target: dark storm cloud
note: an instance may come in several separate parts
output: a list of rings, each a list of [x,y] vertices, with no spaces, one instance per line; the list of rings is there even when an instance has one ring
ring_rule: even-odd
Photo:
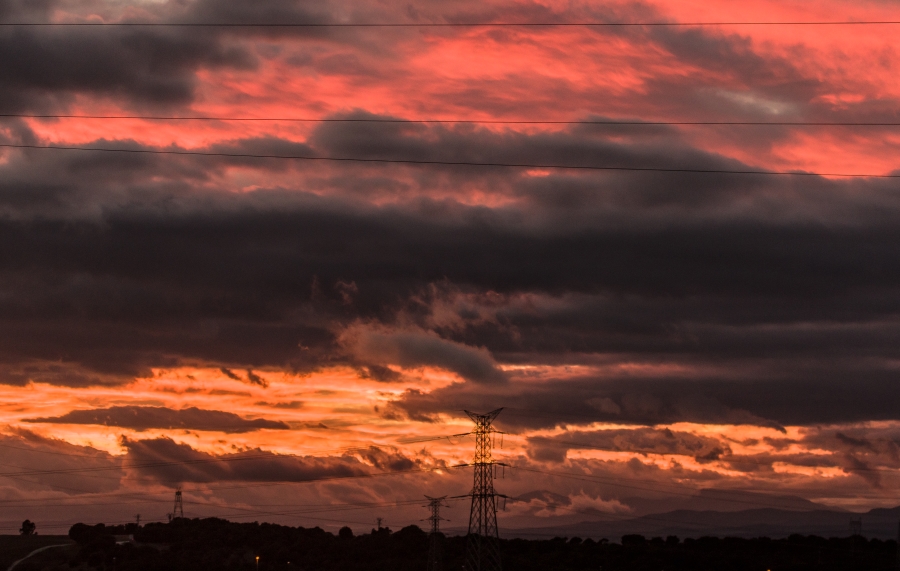
[[[0,22],[5,23],[20,21],[25,22],[46,22],[51,9],[58,4],[58,0],[0,0]]]
[[[255,65],[255,56],[240,47],[223,45],[215,35],[204,31],[126,28],[92,29],[70,28],[29,28],[1,27],[0,35],[0,102],[6,112],[25,111],[38,112],[50,109],[56,104],[68,103],[75,94],[90,94],[119,98],[127,105],[171,105],[188,103],[193,97],[195,82],[194,73],[200,68],[221,68],[252,69]]]
[[[729,28],[715,27],[620,26],[592,28],[596,44],[630,41],[636,54],[648,48],[671,57],[670,73],[642,75],[640,91],[630,93],[625,109],[652,108],[663,115],[675,113],[682,118],[692,117],[702,121],[714,116],[722,120],[784,120],[790,118],[833,120],[836,109],[820,97],[832,93],[833,86],[823,79],[818,67],[808,64],[820,55],[799,42],[783,52],[764,48],[751,34],[736,33]],[[673,16],[648,3],[632,2],[613,5],[566,5],[559,10],[539,5],[463,5],[449,9],[446,18],[455,22],[487,21],[550,22],[592,21],[597,22],[673,22]],[[885,105],[881,96],[841,105],[841,116],[860,118],[871,116],[873,121],[896,117],[896,103]],[[484,89],[476,93],[462,91],[454,93],[458,101],[470,98],[481,108],[489,108],[499,116],[513,107],[526,111],[528,103],[520,100],[513,102],[497,96],[495,90]],[[789,129],[740,130],[740,143],[745,149],[754,147],[769,153],[773,141],[784,140],[794,132]],[[483,32],[498,42],[535,42],[535,30],[500,29]],[[554,78],[554,87],[560,90],[550,94],[560,100],[580,91],[577,85],[565,85],[565,78]],[[735,132],[730,129],[724,139],[734,139]],[[554,33],[553,27],[536,32]],[[517,78],[524,83],[533,78]],[[894,55],[887,50],[885,58]]]
[[[86,446],[71,445],[61,440],[45,438],[26,430],[7,429],[9,433],[0,435],[0,449],[4,458],[2,472],[6,475],[8,487],[3,490],[4,499],[14,499],[9,494],[22,494],[22,498],[35,491],[58,491],[63,494],[108,492],[117,489],[124,474],[121,467],[121,459],[108,453]]]
[[[204,362],[236,372],[272,367],[303,371],[330,364],[351,364],[381,379],[385,364],[444,367],[484,386],[434,393],[474,409],[471,402],[575,412],[585,418],[654,423],[683,419],[771,424],[895,418],[899,396],[891,362],[900,356],[895,343],[900,309],[900,196],[895,182],[714,174],[552,172],[537,178],[513,169],[310,164],[222,157],[171,157],[34,151],[11,154],[0,176],[0,361],[4,383],[45,380],[69,385],[98,384],[145,374],[152,367]],[[406,124],[382,127],[331,124],[319,128],[305,145],[270,139],[236,140],[213,150],[391,158],[530,161],[748,169],[746,164],[688,147],[673,130],[623,137],[587,127],[533,135]],[[547,387],[503,389],[501,365],[566,361],[602,365],[603,356],[677,365],[684,370],[629,378],[560,380]],[[209,173],[236,164],[252,173],[296,176],[296,186],[230,193],[204,188],[226,184]],[[359,185],[376,178],[401,180],[407,189],[376,206],[345,184]],[[508,204],[491,208],[464,204],[468,192],[493,184]],[[455,292],[474,301],[454,310],[453,326],[441,325],[431,311]],[[436,405],[411,397],[402,403],[410,412],[426,414]],[[307,191],[307,187],[330,189],[328,198]],[[452,194],[428,198],[433,190],[454,189]],[[447,287],[431,295],[435,282]]]
[[[697,379],[662,374],[655,378],[643,378],[630,375],[564,380],[547,379],[545,383],[513,384],[515,391],[485,391],[473,386],[457,385],[427,393],[409,392],[395,404],[416,418],[438,413],[455,413],[462,408],[477,407],[485,409],[501,405],[509,406],[497,423],[511,427],[539,428],[565,424],[579,425],[594,422],[636,423],[650,425],[686,422],[757,425],[779,429],[784,425],[809,425],[897,419],[896,407],[900,405],[900,394],[892,371],[878,369],[866,371],[852,367],[836,370],[823,366],[780,376],[777,367],[759,372],[746,379],[713,378]],[[725,361],[737,370],[742,363]]]
[[[187,445],[178,443],[166,438],[148,440],[136,440],[122,439],[121,444],[128,452],[124,468],[164,483],[232,481],[273,481],[300,482],[325,478],[342,478],[366,475],[367,466],[350,457],[307,457],[281,455],[257,449],[216,456],[195,450]]]
[[[245,419],[233,413],[221,411],[200,409],[193,407],[177,410],[161,407],[137,406],[115,406],[103,409],[74,410],[57,417],[31,418],[23,421],[33,423],[88,424],[123,427],[139,431],[151,429],[182,429],[225,432],[230,433],[241,433],[264,429],[284,430],[290,427],[284,422],[261,419]]]
[[[596,126],[579,126],[569,131],[528,134],[510,131],[496,132],[476,126],[438,126],[412,122],[382,124],[378,123],[352,122],[323,124],[310,136],[309,143],[327,156],[344,156],[372,159],[490,163],[512,163],[587,166],[682,168],[688,163],[693,168],[747,168],[738,161],[697,150],[684,145],[671,145],[677,138],[677,131],[656,129],[628,137],[612,139],[617,130]],[[432,169],[441,169],[457,176],[476,177],[500,173],[507,178],[521,177],[521,172],[503,168],[467,167],[460,165],[442,167],[432,165]],[[385,118],[362,112],[335,116],[347,119]],[[694,183],[711,178],[693,177]]]
[[[722,74],[731,78],[724,85],[744,93],[764,95],[780,103],[790,102],[805,105],[819,94],[819,90],[829,89],[816,77],[806,77],[803,69],[795,63],[803,54],[793,51],[794,61],[784,57],[761,53],[751,37],[738,34],[699,28],[656,27],[649,31],[649,38],[676,57],[681,66],[703,70],[694,77],[695,81],[714,82],[701,78],[706,74]],[[732,112],[741,111],[745,114],[771,115],[785,110],[768,108],[762,103],[757,105],[733,104]],[[715,84],[722,85],[721,76]]]
[[[326,11],[334,3],[326,2],[310,3],[297,0],[268,0],[264,2],[236,2],[228,0],[199,0],[182,4],[178,6],[165,6],[163,14],[168,14],[170,19],[178,22],[199,23],[245,24],[252,23],[297,24],[321,24],[334,23],[335,19]],[[259,31],[247,30],[240,33],[259,33]]]
[[[193,100],[197,71],[223,68],[247,70],[256,68],[258,58],[252,47],[242,42],[242,38],[257,36],[280,36],[286,31],[277,29],[178,27],[5,27],[0,28],[0,104],[5,112],[45,112],[70,103],[75,95],[87,94],[112,98],[125,107],[142,106],[171,106],[189,103]],[[144,6],[123,19],[114,6],[88,6],[87,11],[93,16],[101,14],[107,22],[202,23],[327,23],[333,21],[328,4],[314,9],[297,0],[282,0],[257,3],[237,3],[224,0],[202,0],[194,2],[172,2]],[[71,18],[79,12],[80,6],[51,0],[28,2],[4,0],[0,4],[0,22],[41,23],[51,22],[55,10],[65,10]],[[330,37],[336,34],[313,28],[288,31],[294,37]]]

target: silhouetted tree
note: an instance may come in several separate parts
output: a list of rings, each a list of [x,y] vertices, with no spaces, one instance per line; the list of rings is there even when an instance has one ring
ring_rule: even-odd
[[[21,527],[19,531],[21,535],[25,536],[36,535],[36,525],[32,522],[26,518],[23,522]]]

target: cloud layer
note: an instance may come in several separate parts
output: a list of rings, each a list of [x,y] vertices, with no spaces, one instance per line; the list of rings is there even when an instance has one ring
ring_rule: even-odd
[[[212,410],[203,410],[193,407],[177,410],[160,407],[130,406],[118,406],[103,409],[77,410],[55,417],[22,419],[30,423],[81,424],[93,424],[124,427],[139,431],[156,428],[167,429],[185,429],[237,433],[263,429],[285,430],[290,427],[284,422],[261,419],[246,419],[232,413]]]
[[[722,490],[826,499],[832,506],[887,503],[898,458],[900,267],[898,137],[884,127],[822,125],[837,122],[884,124],[898,122],[897,54],[888,27],[850,36],[837,28],[754,26],[253,27],[195,24],[742,21],[888,20],[891,8],[881,2],[711,4],[475,2],[404,7],[378,3],[200,0],[155,3],[0,0],[0,23],[153,23],[161,26],[0,26],[0,354],[1,432],[23,457],[5,494],[69,494],[60,475],[28,466],[69,469],[68,454],[87,454],[109,481],[79,476],[84,493],[194,482],[217,508],[244,501],[206,488],[218,482],[295,483],[370,475],[369,471],[439,469],[470,461],[463,411],[507,407],[498,422],[514,441],[508,462],[537,471],[513,473],[508,484],[529,501],[521,520],[561,515],[551,504],[606,513],[639,510],[675,485]],[[307,495],[376,503],[436,491],[403,484],[322,484]],[[463,477],[428,473],[427,485],[467,488]],[[608,478],[562,482],[541,469]],[[631,493],[615,487],[622,480],[650,482]],[[776,125],[695,125],[720,121]]]

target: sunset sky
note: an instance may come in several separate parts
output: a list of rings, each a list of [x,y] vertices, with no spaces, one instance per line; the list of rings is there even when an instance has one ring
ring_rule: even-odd
[[[900,20],[892,1],[774,1],[520,2],[495,0],[441,2],[241,0],[0,0],[0,533],[13,533],[28,516],[43,534],[64,533],[73,522],[165,521],[176,486],[184,489],[186,515],[368,531],[380,516],[393,530],[425,519],[424,496],[464,495],[471,487],[474,444],[465,410],[500,409],[495,458],[506,464],[496,489],[509,496],[500,529],[630,517],[688,505],[730,510],[781,506],[785,495],[856,511],[900,504],[900,62],[896,40],[900,24],[802,25],[796,23]],[[457,498],[446,512],[450,528],[466,528],[468,503]],[[347,24],[474,24],[462,26],[353,26]],[[637,26],[557,25],[588,22],[662,24]],[[319,26],[200,26],[251,23]]]

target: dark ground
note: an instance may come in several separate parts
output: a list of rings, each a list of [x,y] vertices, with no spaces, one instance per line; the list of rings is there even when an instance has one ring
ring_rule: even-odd
[[[73,543],[71,539],[67,536],[52,535],[10,536],[0,535],[0,571],[5,571],[15,561],[25,556],[35,550],[48,545],[53,545],[67,543]]]
[[[260,571],[425,571],[427,561],[428,535],[414,525],[395,532],[385,529],[354,535],[347,527],[337,536],[317,528],[295,528],[271,524],[235,523],[217,519],[177,519],[169,524],[149,524],[141,528],[76,524],[70,532],[78,547],[46,551],[46,556],[24,562],[15,571],[214,571],[254,571],[258,555]],[[502,540],[503,567],[510,571],[661,571],[847,571],[876,571],[896,569],[896,542],[859,537],[828,538],[796,535],[780,539],[701,538],[680,540],[676,537],[652,538],[630,535],[617,542],[557,538],[550,540]],[[461,569],[466,537],[442,537],[445,571],[457,571]],[[6,546],[4,554],[16,547],[27,553],[26,543],[48,539],[5,537],[0,545]],[[116,544],[113,535],[134,533],[136,544]]]

